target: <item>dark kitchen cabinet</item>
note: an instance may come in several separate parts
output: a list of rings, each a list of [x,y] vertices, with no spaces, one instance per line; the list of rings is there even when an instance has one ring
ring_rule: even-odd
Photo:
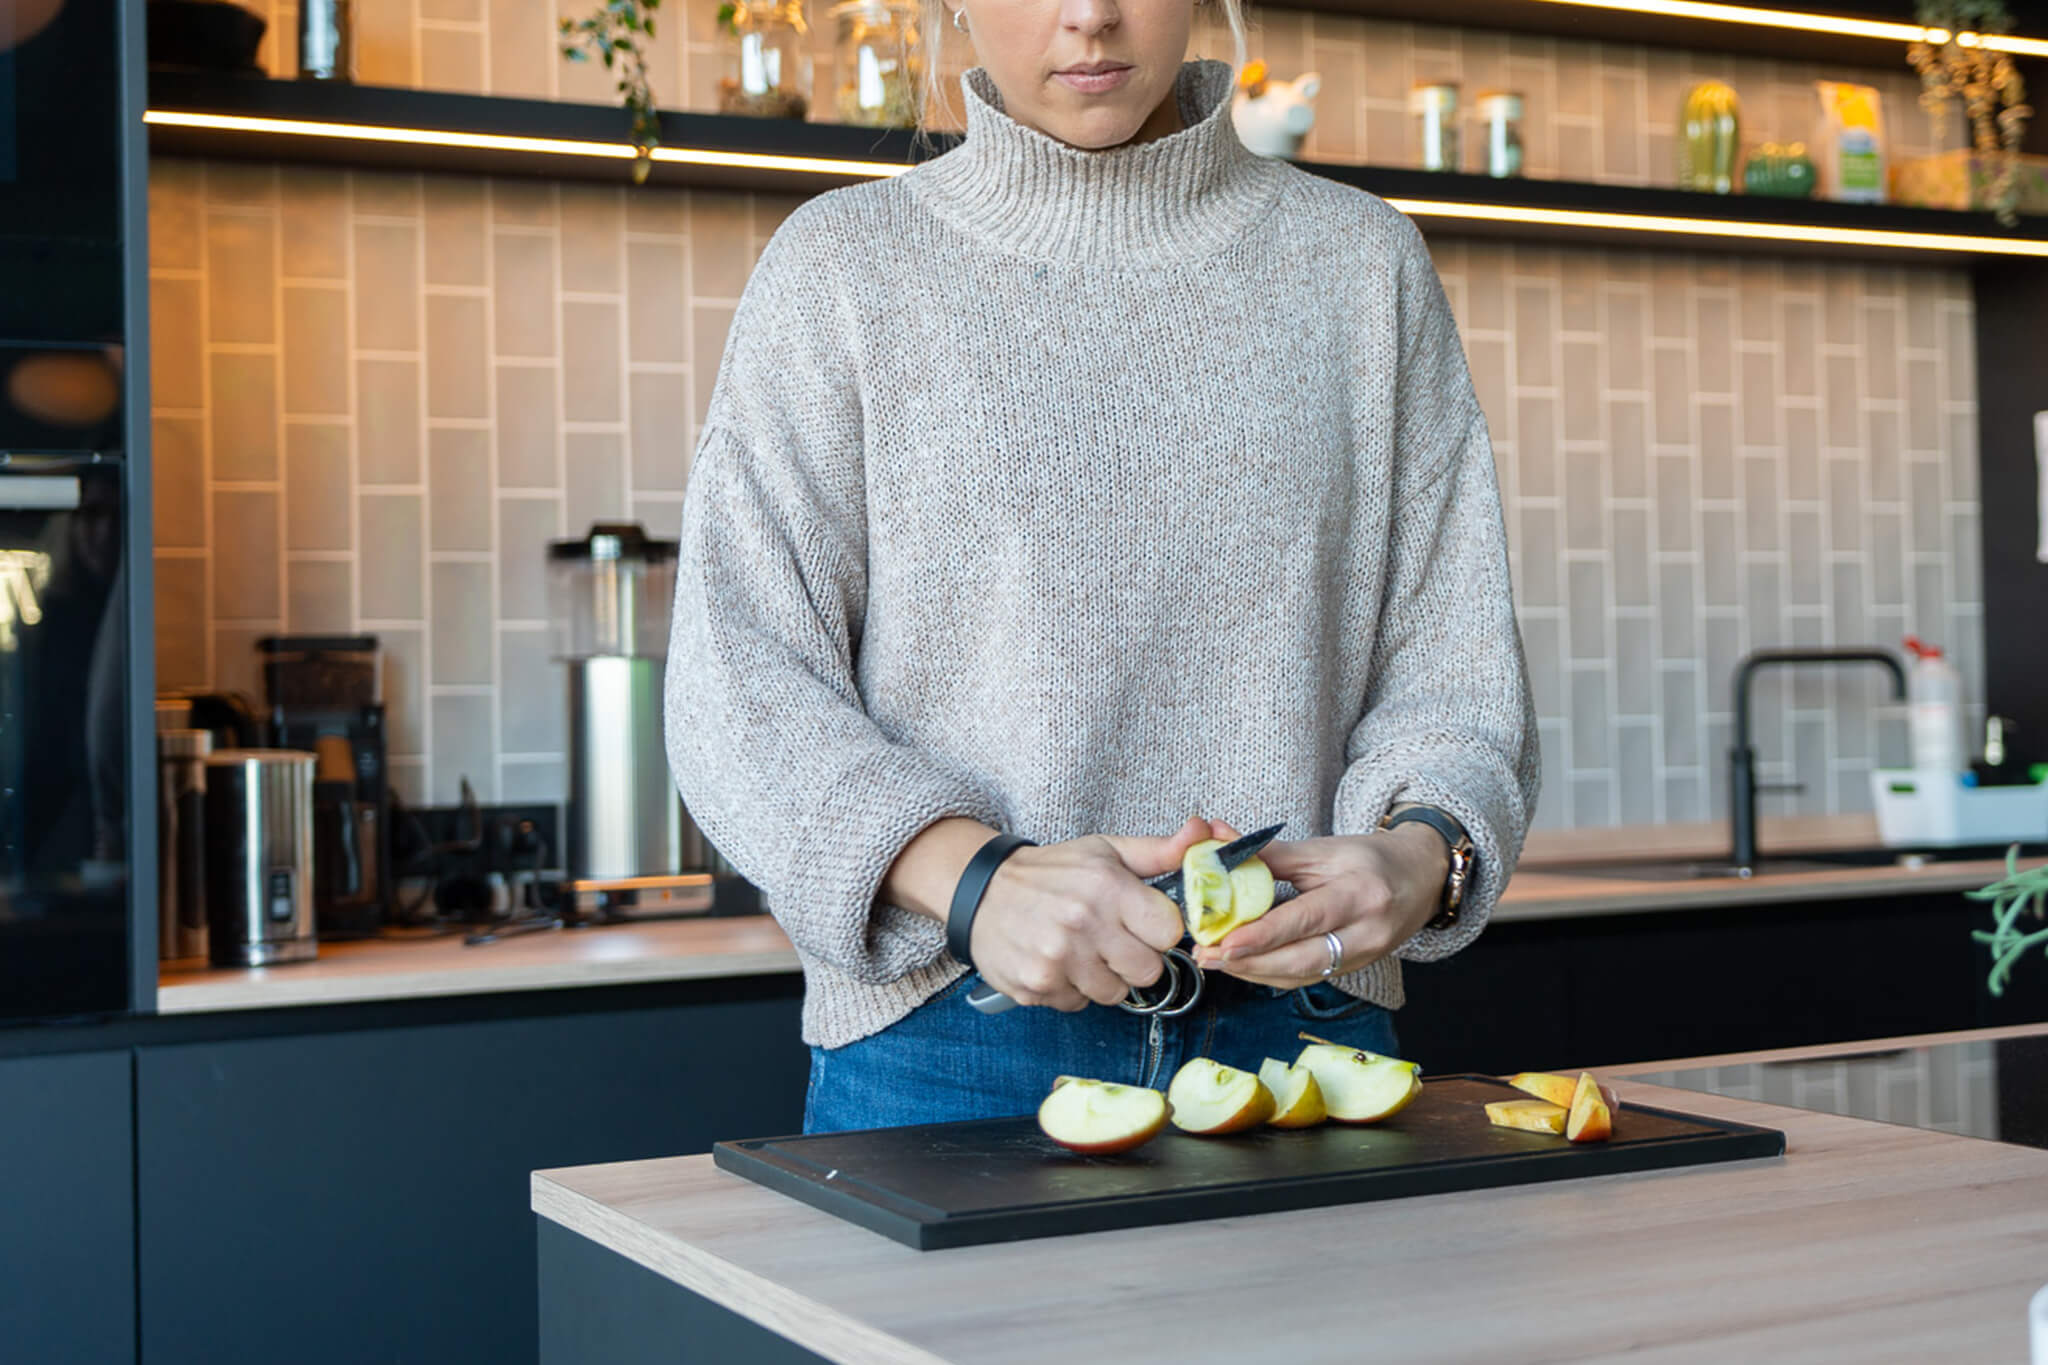
[[[140,1138],[137,1174],[143,1365],[382,1362],[391,1365],[534,1361],[536,1352],[535,1240],[528,1175],[537,1168],[705,1152],[716,1139],[799,1130],[809,1057],[799,1040],[795,979],[724,992],[725,998],[666,1006],[198,1041],[138,1049],[136,1088]]]
[[[1950,894],[1789,903],[1495,924],[1466,952],[1440,963],[1406,965],[1408,1004],[1396,1018],[1404,1051],[1431,1072],[1488,1072],[1614,1064],[2048,1020],[2048,963],[2028,961],[2003,1000],[1993,1002],[1984,988],[1989,956],[1968,934],[1989,922],[1983,905]]]
[[[136,1357],[135,1245],[132,1195],[133,1121],[130,1054],[125,1050],[0,1059],[0,1360],[132,1365]]]

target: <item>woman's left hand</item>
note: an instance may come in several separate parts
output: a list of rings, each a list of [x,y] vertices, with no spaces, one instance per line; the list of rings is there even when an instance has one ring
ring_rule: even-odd
[[[1331,957],[1325,933],[1336,932],[1343,949],[1337,974],[1356,970],[1386,955],[1420,930],[1440,909],[1450,858],[1442,837],[1426,825],[1412,822],[1368,835],[1328,837],[1270,844],[1260,855],[1277,878],[1292,883],[1299,893],[1252,923],[1238,927],[1218,944],[1195,949],[1197,964],[1261,984],[1290,988],[1322,980]],[[1240,833],[1221,821],[1211,821],[1216,839],[1233,840]]]

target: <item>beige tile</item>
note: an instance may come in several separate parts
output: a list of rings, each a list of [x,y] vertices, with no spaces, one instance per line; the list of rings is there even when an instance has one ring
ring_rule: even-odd
[[[1827,442],[1832,446],[1848,448],[1861,446],[1857,368],[1855,355],[1829,355],[1825,361],[1825,405]]]
[[[1783,329],[1781,347],[1783,362],[1784,392],[1789,396],[1811,396],[1819,394],[1819,325],[1815,307],[1809,301],[1788,299],[1784,302],[1781,317]]]
[[[1616,289],[1605,292],[1605,303],[1608,379],[1609,387],[1620,390],[1637,390],[1645,387],[1645,324],[1643,295],[1631,289]]]
[[[555,227],[557,223],[556,185],[550,181],[505,178],[491,180],[490,185],[491,218],[494,225],[512,227]]]
[[[1570,250],[1559,253],[1558,315],[1560,332],[1591,334],[1600,331],[1600,284],[1603,273],[1603,261],[1597,253],[1583,250]]]
[[[1901,415],[1895,411],[1870,407],[1864,414],[1868,437],[1868,464],[1871,498],[1881,501],[1896,501],[1904,496]]]
[[[738,298],[752,269],[751,232],[746,195],[702,189],[689,191],[690,278],[692,294],[700,298]]]
[[[284,429],[287,477],[286,544],[289,551],[344,551],[352,548],[350,447],[351,433],[347,425],[293,423]]]
[[[661,490],[678,490],[684,487],[691,452],[687,408],[688,395],[681,376],[663,373],[635,373],[630,376],[631,476],[634,493]]]
[[[209,340],[219,342],[269,343],[275,339],[275,290],[274,219],[268,214],[213,212],[207,215],[207,295]]]
[[[426,645],[423,631],[416,628],[396,628],[386,625],[375,630],[382,656],[382,692],[385,701],[388,743],[392,755],[415,755],[424,752],[426,719]]]
[[[213,495],[213,523],[216,529],[214,548],[213,615],[216,620],[275,620],[280,616],[279,571],[278,494],[265,491],[216,491]]]
[[[495,681],[492,636],[493,607],[490,564],[467,562],[444,562],[431,565],[431,614],[429,622],[431,681],[436,684],[489,684]]]
[[[339,288],[287,286],[283,291],[283,359],[285,390],[284,412],[293,415],[345,414],[349,411],[348,378],[347,292]]]
[[[692,230],[694,212],[691,191],[671,189],[637,189],[623,192],[626,232],[678,236],[686,234]]]
[[[1687,353],[1678,347],[1657,346],[1650,353],[1652,383],[1651,398],[1656,442],[1662,444],[1689,444],[1692,438],[1690,414],[1692,389]]]
[[[412,0],[354,0],[354,57],[355,79],[362,84],[410,87],[416,84],[414,52],[414,8]]]
[[[155,653],[158,690],[201,689],[210,686],[207,663],[207,626],[206,563],[205,559],[159,556],[154,559]]]
[[[1690,257],[1659,256],[1654,260],[1651,270],[1651,287],[1649,291],[1651,336],[1656,339],[1690,339],[1692,332],[1689,302],[1693,277]]]
[[[1814,407],[1785,405],[1782,409],[1781,416],[1784,429],[1784,455],[1786,470],[1786,494],[1789,499],[1816,500],[1821,496],[1819,469],[1821,443],[1819,413]]]
[[[1599,111],[1600,82],[1594,47],[1588,42],[1560,39],[1555,46],[1556,112],[1562,116],[1596,116]]]
[[[1750,351],[1739,356],[1740,386],[1738,399],[1742,418],[1742,439],[1745,444],[1759,446],[1775,445],[1777,441],[1777,391],[1779,368],[1776,357],[1769,351]]]
[[[1388,166],[1404,166],[1412,160],[1408,148],[1410,128],[1405,108],[1389,105],[1367,105],[1362,116],[1362,140],[1359,153],[1366,164]]]
[[[1493,422],[1500,421],[1509,409],[1511,388],[1508,376],[1508,356],[1506,343],[1493,337],[1473,336],[1466,339],[1465,348],[1476,395],[1483,413]]]
[[[1732,499],[1736,494],[1736,466],[1735,415],[1732,403],[1701,401],[1697,409],[1701,494],[1705,499]],[[1733,543],[1709,539],[1709,546]]]
[[[692,341],[691,362],[696,398],[695,414],[700,425],[704,419],[716,378],[721,370],[735,309],[723,304],[700,304],[692,309]]]
[[[267,208],[276,205],[278,193],[277,167],[265,164],[227,161],[208,161],[205,166],[205,196],[210,207],[233,206]]]
[[[681,240],[633,241],[626,247],[628,294],[629,357],[637,363],[689,361],[689,296],[684,284],[684,250]]]
[[[670,540],[676,539],[680,531],[682,503],[680,493],[656,493],[634,496],[631,519],[644,527],[650,536]]]
[[[1860,338],[1861,293],[1855,265],[1833,264],[1821,272],[1825,340],[1831,344],[1856,344]]]
[[[1642,81],[1635,75],[1604,71],[1600,79],[1601,112],[1600,123],[1601,149],[1601,172],[1604,177],[1628,183],[1642,183],[1647,179],[1642,134],[1644,118]]]
[[[461,783],[466,777],[481,802],[497,801],[496,748],[493,735],[493,704],[489,696],[434,696],[430,702],[432,729],[431,753],[432,799],[436,804],[453,804],[461,800]]]
[[[1647,405],[1639,399],[1614,397],[1607,401],[1608,447],[1613,496],[1620,498],[1648,497],[1648,470],[1649,448]]]
[[[1548,386],[1553,383],[1553,348],[1557,345],[1554,293],[1550,284],[1516,284],[1513,292],[1515,313],[1514,342],[1515,382],[1517,386]]]
[[[566,498],[564,525],[569,535],[582,535],[593,523],[624,520],[627,507],[623,437],[613,433],[570,433],[565,436]]]
[[[750,195],[750,201],[753,233],[758,242],[765,243],[806,200],[801,195],[761,192]]]
[[[494,233],[493,249],[495,353],[498,357],[551,357],[556,354],[554,241],[552,235]]]
[[[1938,319],[1938,276],[1930,272],[1913,271],[1906,276],[1904,289],[1906,326],[1905,345],[1917,349],[1934,349],[1940,345],[1940,325]]]
[[[1516,467],[1520,493],[1527,497],[1552,497],[1559,492],[1558,420],[1556,400],[1548,397],[1524,395],[1516,400],[1513,409],[1517,460]]]
[[[205,518],[206,483],[203,422],[199,418],[158,416],[152,422],[150,458],[153,506],[153,544],[163,548],[205,548],[207,541]]]
[[[486,301],[483,297],[430,294],[425,299],[426,328],[427,412],[431,418],[482,418],[490,415],[489,346],[486,322]]]
[[[280,182],[280,239],[282,272],[289,277],[342,280],[348,277],[349,246],[348,237],[347,173],[323,167],[284,167]]]
[[[266,354],[216,353],[211,358],[211,478],[225,482],[266,482],[278,479],[278,398],[276,357]]]
[[[1889,302],[1866,304],[1863,317],[1865,398],[1890,399],[1898,397],[1900,392],[1901,322],[1898,306]]]
[[[1943,359],[1946,377],[1945,396],[1951,402],[1972,402],[1977,397],[1977,368],[1974,315],[1970,310],[1949,309],[1944,317],[1946,337]]]
[[[615,186],[562,184],[559,198],[562,288],[570,292],[615,293],[620,292],[623,249],[624,211],[620,196],[626,192]],[[632,192],[640,194],[668,192],[641,189]]]
[[[521,679],[519,687],[506,687],[502,694],[502,740],[506,752],[537,754],[561,754],[566,748],[566,669],[551,657],[552,632],[545,627],[504,629],[499,635],[501,677]]]
[[[203,320],[199,280],[154,279],[150,284],[151,353],[150,358],[150,402],[157,408],[199,409],[205,405]]]
[[[1313,158],[1352,163],[1360,158],[1362,151],[1357,120],[1360,95],[1359,55],[1355,45],[1316,44],[1311,50],[1311,65],[1320,75],[1322,83],[1315,107],[1316,116],[1309,135],[1314,145]]]
[[[488,551],[493,548],[490,510],[493,501],[490,461],[490,434],[483,430],[440,428],[429,431],[429,545],[435,551]]]
[[[422,499],[417,493],[385,494],[364,492],[358,498],[362,543],[358,558],[360,614],[365,621],[418,621],[424,618],[424,595],[422,591]]]
[[[499,367],[496,390],[497,483],[503,488],[554,488],[559,486],[557,459],[559,428],[556,403],[556,381],[553,369]]]
[[[1937,366],[1932,358],[1915,357],[1908,360],[1906,367],[1907,390],[1906,401],[1908,449],[1917,452],[1932,452],[1940,449],[1943,426],[1939,405],[1940,395],[1937,380]]]
[[[1604,500],[1604,469],[1599,450],[1578,449],[1566,451],[1564,500],[1566,545],[1573,550],[1599,550],[1608,547],[1607,518]]]
[[[480,31],[467,31],[422,27],[419,37],[422,88],[476,94],[485,93],[487,84],[485,74],[485,35]]]
[[[256,645],[257,639],[278,633],[278,623],[272,622],[254,625],[216,625],[212,631],[212,687],[259,698],[264,694]]]
[[[505,497],[498,499],[500,617],[504,620],[544,621],[550,617],[547,592],[546,551],[549,542],[563,537],[560,503],[550,498]],[[570,526],[569,538],[587,533],[588,525]]]
[[[1556,142],[1556,177],[1564,180],[1585,183],[1595,182],[1599,177],[1600,137],[1597,128],[1586,122],[1558,122],[1552,131]],[[1468,160],[1467,165],[1476,169],[1476,163]]]
[[[358,362],[357,471],[362,484],[417,484],[421,478],[420,365],[415,361],[369,359]]]
[[[479,177],[436,176],[428,177],[424,187],[424,278],[427,284],[482,285],[488,282],[487,181]]]
[[[533,0],[487,0],[486,30],[489,40],[490,93],[501,95],[550,98],[554,95],[553,68],[558,61],[550,8]]]
[[[419,16],[421,20],[465,23],[481,21],[487,18],[482,0],[419,0]]]
[[[287,565],[287,628],[294,633],[346,633],[354,628],[354,616],[352,607],[353,567],[346,561],[294,560]]]
[[[1561,344],[1562,387],[1565,436],[1570,441],[1597,441],[1602,437],[1601,424],[1602,392],[1600,386],[1600,348],[1596,343],[1572,341]]]
[[[1664,553],[1689,551],[1694,548],[1693,522],[1694,510],[1692,461],[1688,456],[1661,455],[1654,458],[1657,550]]]
[[[614,303],[563,302],[562,311],[564,367],[564,419],[571,421],[619,421],[622,368],[620,353],[619,307]]]
[[[1695,328],[1697,367],[1697,386],[1701,392],[1719,394],[1732,393],[1734,388],[1734,364],[1732,350],[1734,323],[1732,305],[1726,297],[1702,293],[1695,301]]]
[[[354,226],[355,256],[354,286],[356,345],[361,350],[409,351],[418,349],[417,304],[420,281],[420,229],[409,225],[360,222]]]
[[[358,216],[418,219],[422,213],[421,176],[413,173],[388,173],[357,171],[350,176],[354,211]]]
[[[150,265],[152,269],[200,269],[203,264],[203,162],[158,156],[150,159],[148,174],[148,226]]]
[[[1742,341],[1765,342],[1776,340],[1778,335],[1778,308],[1781,288],[1777,263],[1766,260],[1747,260],[1738,273],[1738,336]]]

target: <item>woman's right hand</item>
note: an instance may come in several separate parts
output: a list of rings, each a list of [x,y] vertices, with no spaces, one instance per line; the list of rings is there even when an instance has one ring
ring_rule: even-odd
[[[1019,1003],[1077,1012],[1092,1002],[1110,1006],[1125,998],[1130,987],[1153,985],[1165,971],[1162,953],[1184,937],[1182,915],[1170,899],[1141,880],[1177,870],[1188,847],[1213,836],[1208,822],[1192,816],[1175,835],[1159,838],[1092,835],[1051,845],[1019,849],[1001,864],[987,889],[973,923],[969,950],[983,979]]]

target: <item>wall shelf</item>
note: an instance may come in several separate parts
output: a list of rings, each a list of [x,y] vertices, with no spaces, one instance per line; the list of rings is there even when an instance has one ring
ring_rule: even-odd
[[[632,159],[623,111],[611,106],[159,71],[151,75],[150,137],[152,153],[399,170],[531,176],[628,184]],[[1305,170],[1387,197],[1433,233],[1774,254],[1822,252],[1841,259],[2048,259],[2048,219],[2025,219],[2017,230],[2000,229],[1988,214],[1701,194],[1671,189],[1428,173],[1411,169],[1304,163]],[[692,113],[664,113],[660,154],[650,184],[808,194],[902,170],[919,158],[910,133]]]

